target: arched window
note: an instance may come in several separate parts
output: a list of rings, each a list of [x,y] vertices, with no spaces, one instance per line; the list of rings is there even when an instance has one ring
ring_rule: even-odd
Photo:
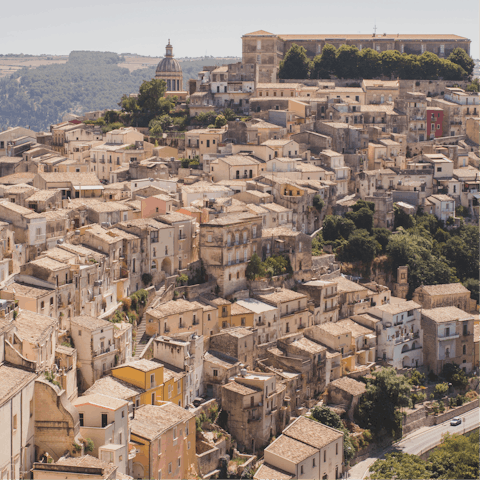
[[[247,233],[245,232],[243,232],[243,242],[244,244],[247,243]]]
[[[409,350],[409,348],[407,344],[403,346],[402,349],[402,353],[403,353]]]
[[[239,235],[237,232],[235,235],[235,244],[238,245],[239,243]]]
[[[227,239],[227,246],[230,246],[231,244],[231,234],[228,234]]]

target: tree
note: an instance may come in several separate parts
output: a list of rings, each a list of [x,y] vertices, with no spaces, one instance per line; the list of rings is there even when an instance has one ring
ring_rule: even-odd
[[[158,99],[157,104],[157,114],[162,115],[167,115],[171,112],[175,105],[175,104],[174,100],[170,97],[162,97]]]
[[[138,101],[137,103],[137,98],[124,95],[121,100],[120,104],[123,111],[131,113],[133,113],[139,110]]]
[[[374,212],[367,207],[363,207],[358,210],[351,212],[347,212],[344,217],[352,221],[355,225],[357,229],[364,229],[371,233],[373,226],[373,218]]]
[[[443,60],[440,67],[439,71],[439,75],[443,77],[443,79],[448,80],[461,80],[467,76],[467,74],[463,68],[459,65],[449,60]]]
[[[419,78],[423,78],[421,66],[417,55],[402,54],[400,58],[400,62],[398,74],[401,79],[407,79],[414,80]]]
[[[471,294],[470,297],[475,300],[479,301],[479,282],[478,278],[468,278],[467,280],[463,282],[463,286],[469,290]]]
[[[325,44],[322,51],[321,55],[317,55],[314,59],[313,66],[313,72],[312,76],[318,79],[329,78],[335,73],[336,69],[336,49],[333,45],[329,44]]]
[[[370,48],[365,48],[360,51],[358,56],[358,60],[359,76],[363,78],[370,79],[379,77],[382,73],[382,58],[380,53]]]
[[[215,124],[214,122],[215,128],[221,128],[225,125],[227,124],[227,120],[224,115],[218,115],[215,120]]]
[[[290,260],[286,257],[279,255],[275,255],[268,258],[263,263],[264,267],[267,274],[274,276],[281,275],[287,273],[292,273],[292,268],[290,264]]]
[[[155,120],[150,121],[149,124],[149,135],[153,137],[158,138],[162,137],[163,133],[163,131],[162,126],[159,120]]]
[[[466,91],[471,92],[479,92],[480,90],[480,80],[477,78],[476,78],[466,87]]]
[[[321,212],[324,207],[325,203],[321,197],[319,196],[321,195],[315,195],[313,199],[313,205],[318,212],[318,213],[322,213]]]
[[[265,268],[259,256],[254,252],[246,268],[246,278],[249,280],[254,280],[257,278],[263,278],[266,274]]]
[[[381,53],[381,58],[382,74],[390,78],[398,76],[399,72],[400,65],[401,59],[401,54],[396,50],[388,50]]]
[[[339,415],[334,412],[329,408],[325,406],[318,407],[317,405],[312,411],[310,418],[332,428],[334,428],[342,432],[344,436],[344,454],[345,462],[348,462],[354,456],[355,452],[355,448],[351,440],[349,431],[345,426]]]
[[[284,58],[280,63],[279,72],[279,77],[285,79],[304,79],[308,78],[310,69],[310,61],[307,56],[307,52],[305,48],[301,47],[296,44],[293,44],[286,54]]]
[[[434,389],[434,393],[437,398],[441,398],[447,393],[448,389],[449,388],[447,383],[438,383],[440,384],[436,384]]]
[[[338,78],[357,78],[359,73],[358,65],[359,49],[355,46],[341,45],[336,54],[336,65],[335,72]]]
[[[468,76],[472,75],[475,64],[472,58],[468,55],[464,49],[457,47],[452,51],[447,59],[448,60],[460,66],[465,71]]]
[[[361,261],[367,263],[371,263],[377,254],[381,249],[380,245],[373,236],[370,236],[368,231],[364,229],[357,229],[349,237],[347,245],[343,249],[342,259],[349,261]]]
[[[370,474],[368,478],[371,480],[398,479],[426,479],[431,478],[431,474],[429,464],[416,455],[399,452],[386,454],[384,459],[378,459],[370,468]]]
[[[457,364],[453,363],[448,363],[443,366],[442,375],[446,381],[451,383],[453,386],[457,387],[466,388],[468,384],[468,379],[464,371]]]
[[[385,228],[373,228],[372,230],[372,234],[375,239],[379,244],[381,247],[382,254],[386,252],[386,248],[392,232],[389,229]]]
[[[395,369],[391,368],[385,368],[373,373],[373,378],[367,380],[366,393],[362,396],[355,412],[355,417],[359,425],[363,428],[368,428],[374,432],[378,433],[384,430],[395,438],[401,435],[402,428],[401,423],[400,407],[407,407],[411,405],[410,394],[410,386],[405,376],[401,375],[397,375]]]
[[[225,109],[223,112],[223,116],[229,121],[235,120],[236,116],[235,112],[231,109],[229,108],[225,108]]]
[[[210,111],[206,112],[202,112],[200,113],[195,117],[194,118],[195,122],[202,125],[207,125],[211,124],[215,121],[216,115],[214,111]]]
[[[141,85],[139,91],[138,100],[138,104],[141,109],[146,111],[156,113],[158,109],[158,103],[159,99],[163,97],[166,91],[166,84],[164,80],[158,79],[153,79],[149,81],[144,81]]]
[[[426,51],[421,55],[418,58],[422,72],[422,79],[437,79],[441,70],[441,61],[438,56],[430,52]]]
[[[409,478],[427,478],[450,479],[479,479],[479,439],[478,432],[473,432],[469,436],[445,434],[442,444],[435,449],[430,455],[428,459],[432,476],[422,477],[406,477]]]
[[[347,240],[350,235],[355,229],[355,225],[352,220],[346,219],[346,218],[334,215],[327,215],[324,220],[323,225],[322,233],[325,241],[335,241],[341,238]]]

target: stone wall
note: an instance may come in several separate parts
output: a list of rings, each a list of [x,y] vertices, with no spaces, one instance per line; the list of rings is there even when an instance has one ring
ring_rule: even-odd
[[[203,453],[196,455],[199,473],[203,476],[216,469],[217,469],[220,458],[226,454],[226,441],[224,437],[222,440],[217,443],[214,447],[207,451]]]

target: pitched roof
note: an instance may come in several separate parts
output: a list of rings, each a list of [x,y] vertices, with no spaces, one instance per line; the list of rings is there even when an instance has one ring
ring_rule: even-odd
[[[127,362],[112,369],[115,370],[126,367],[130,367],[139,370],[143,372],[149,372],[160,368],[164,365],[150,360],[145,359],[141,359],[135,361]]]
[[[470,294],[469,290],[460,283],[449,283],[451,284],[428,285],[423,286],[419,287],[423,292],[429,295],[436,296],[434,295],[466,294]]]
[[[274,454],[291,462],[297,464],[310,457],[316,454],[318,451],[317,449],[300,441],[294,439],[289,436],[282,434],[272,443],[264,451]]]
[[[48,332],[51,328],[55,326],[58,322],[56,318],[52,318],[46,315],[41,315],[28,310],[23,310],[21,308],[16,318],[13,322],[17,330],[19,337],[30,342],[35,343],[41,340]]]
[[[10,398],[27,383],[34,380],[37,376],[37,374],[8,364],[2,364],[0,367],[0,407],[7,400]]]
[[[422,309],[422,316],[426,317],[432,320],[437,323],[441,323],[454,321],[459,320],[473,319],[472,315],[456,307],[450,306],[445,307],[440,307],[429,309]]]
[[[288,289],[282,288],[281,289],[272,293],[266,294],[257,295],[258,298],[262,300],[267,302],[271,302],[277,304],[277,303],[291,301],[306,298],[306,295]]]
[[[366,385],[363,383],[346,376],[344,376],[330,383],[329,386],[338,388],[354,396],[358,395],[362,395],[366,390]]]
[[[148,314],[156,318],[161,318],[172,315],[177,314],[183,313],[200,309],[203,306],[197,302],[192,302],[182,299],[172,300],[165,303],[149,309],[147,311]]]
[[[87,395],[85,394],[77,398],[72,402],[74,406],[78,407],[84,405],[93,405],[97,406],[111,410],[117,410],[129,404],[128,402],[119,398],[103,394],[97,393],[92,393]]]
[[[263,463],[254,475],[254,479],[261,480],[289,480],[294,478],[293,475],[278,468],[270,465],[266,463]]]
[[[338,430],[334,429],[314,420],[309,419],[303,416],[301,416],[283,430],[283,435],[287,436],[311,446],[318,449],[322,448],[331,443],[343,437],[343,433]]]
[[[131,430],[132,434],[151,440],[157,438],[160,434],[169,429],[174,427],[178,423],[187,421],[194,417],[194,415],[181,407],[169,402],[159,406],[149,405],[145,405],[135,410],[135,418],[131,420]]]
[[[128,400],[145,392],[145,390],[116,378],[112,376],[106,376],[97,380],[89,389],[84,392],[84,395],[88,395],[98,393],[121,399]]]
[[[76,316],[71,318],[71,323],[82,327],[88,330],[93,331],[103,328],[113,327],[112,323],[102,319],[95,317],[85,315]]]

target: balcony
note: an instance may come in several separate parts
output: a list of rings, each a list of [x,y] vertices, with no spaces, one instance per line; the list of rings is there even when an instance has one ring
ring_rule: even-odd
[[[448,335],[438,336],[438,340],[442,341],[446,341],[456,339],[460,337],[460,335],[458,334],[450,334]]]
[[[340,306],[336,305],[334,305],[327,308],[324,308],[323,312],[325,313],[330,312],[335,310]]]
[[[178,240],[183,240],[187,238],[186,235],[187,234],[179,234],[178,236]]]

